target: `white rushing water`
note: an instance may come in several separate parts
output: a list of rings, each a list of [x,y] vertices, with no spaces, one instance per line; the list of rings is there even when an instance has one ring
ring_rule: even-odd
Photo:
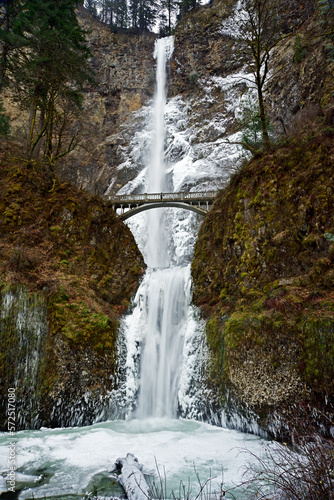
[[[162,476],[166,476],[167,487],[164,496],[169,497],[173,489],[175,496],[195,498],[199,491],[197,474],[203,483],[211,476],[210,489],[220,492],[222,482],[225,490],[241,482],[241,467],[253,457],[238,452],[246,447],[259,457],[263,453],[259,437],[177,417],[178,413],[193,416],[194,401],[200,391],[201,363],[205,360],[206,352],[202,323],[196,319],[196,310],[191,304],[190,262],[200,218],[191,212],[177,209],[156,209],[138,214],[129,220],[129,225],[144,256],[148,268],[133,302],[132,311],[123,320],[123,334],[128,348],[124,362],[127,379],[125,391],[128,408],[132,409],[132,418],[95,424],[90,427],[17,432],[16,439],[17,490],[22,488],[18,498],[60,498],[64,499],[118,496],[121,492],[110,472],[116,459],[130,453],[135,454],[144,466],[144,473],[157,476],[157,465]],[[175,191],[191,189],[200,190],[217,186],[219,178],[228,177],[228,171],[222,172],[220,165],[226,147],[218,145],[203,152],[201,160],[190,144],[194,129],[186,128],[185,105],[177,98],[166,103],[166,65],[173,49],[172,37],[157,41],[155,53],[157,60],[157,87],[152,114],[146,110],[145,120],[138,143],[146,145],[148,136],[153,146],[150,154],[141,153],[148,161],[136,178],[122,188],[122,193]],[[0,479],[8,474],[9,435],[0,434]],[[245,492],[239,489],[225,497],[246,499]],[[180,481],[184,483],[186,491],[179,493]],[[236,155],[235,147],[231,145],[230,158]]]
[[[156,270],[150,275],[150,281],[145,298],[144,311],[146,337],[141,362],[140,387],[138,408],[135,415],[139,418],[156,417],[168,417],[172,418],[177,416],[178,389],[179,379],[182,363],[183,343],[187,317],[187,309],[189,305],[189,291],[185,290],[185,268],[169,268]]]

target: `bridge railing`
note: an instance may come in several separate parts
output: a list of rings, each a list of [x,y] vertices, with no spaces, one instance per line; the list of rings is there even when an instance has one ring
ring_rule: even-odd
[[[146,202],[163,200],[164,201],[174,200],[183,201],[181,200],[189,201],[193,200],[196,201],[201,199],[206,200],[215,198],[217,193],[214,191],[209,191],[207,192],[189,192],[167,193],[151,193],[124,195],[119,195],[105,196],[104,199],[115,202],[119,203],[124,202]]]

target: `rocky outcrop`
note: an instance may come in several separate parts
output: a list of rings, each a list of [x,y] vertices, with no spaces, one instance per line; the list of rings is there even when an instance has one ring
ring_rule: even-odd
[[[220,391],[222,403],[228,388],[238,400],[263,418],[262,425],[268,426],[267,416],[280,410],[283,405],[289,404],[290,416],[297,410],[296,402],[320,409],[332,419],[334,390],[334,352],[332,347],[334,339],[334,304],[333,299],[334,229],[333,180],[334,172],[332,135],[326,132],[313,135],[312,140],[299,138],[244,166],[233,178],[229,186],[222,191],[200,230],[192,266],[194,285],[194,301],[208,318],[207,337],[211,358],[208,384]]]
[[[120,316],[126,310],[146,266],[130,231],[117,217],[112,209],[95,197],[78,191],[70,185],[59,181],[37,162],[22,163],[4,156],[1,160],[0,186],[0,298],[1,392],[4,396],[10,387],[16,388],[17,428],[37,428],[43,425],[53,426],[86,425],[99,418],[122,416],[122,401],[116,400],[115,392],[120,389],[122,382],[122,362],[118,329]],[[1,399],[2,423],[6,423],[6,398]]]
[[[327,57],[322,27],[315,14],[312,2],[305,1],[301,2],[290,2],[290,9],[286,17],[284,26],[285,32],[283,39],[273,51],[270,60],[270,76],[265,94],[267,110],[272,127],[279,134],[298,133],[305,125],[310,124],[318,117],[322,117],[333,104],[332,86],[333,60]],[[205,88],[205,80],[214,76],[225,77],[243,69],[247,73],[247,62],[238,49],[238,45],[233,38],[233,24],[229,36],[222,29],[222,24],[226,22],[229,16],[233,16],[238,2],[234,0],[225,1],[217,0],[211,5],[206,5],[192,11],[183,18],[177,26],[175,33],[175,47],[172,65],[172,76],[171,95],[179,94],[192,95],[200,94],[203,90],[199,84],[201,78]],[[223,103],[224,95],[217,93],[215,103],[219,113]],[[240,84],[239,96],[246,91],[246,85]],[[206,109],[209,115],[213,110]]]
[[[266,96],[266,102],[270,121],[280,135],[291,135],[298,134],[306,128],[311,128],[316,120],[321,121],[334,102],[333,91],[333,79],[334,63],[332,59],[327,57],[321,26],[316,18],[312,17],[309,21],[304,23],[299,29],[276,47],[273,52],[271,63],[271,70],[272,76],[269,80]]]

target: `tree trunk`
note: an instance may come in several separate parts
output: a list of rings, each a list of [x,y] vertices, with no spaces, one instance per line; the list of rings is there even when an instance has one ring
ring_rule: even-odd
[[[260,84],[257,85],[257,86],[260,115],[262,130],[263,150],[267,151],[271,149],[271,144],[268,132],[264,102],[262,90],[262,88]]]
[[[5,85],[6,70],[8,55],[10,48],[9,44],[5,44],[3,48],[1,57],[0,62],[0,93]]]
[[[40,113],[39,123],[39,127],[38,134],[40,138],[36,146],[35,152],[35,156],[38,157],[39,157],[42,144],[43,141],[42,140],[45,123],[45,111],[43,108]]]
[[[32,147],[34,135],[34,131],[36,118],[37,108],[37,103],[36,98],[34,98],[32,107],[30,113],[28,128],[27,143],[27,150],[29,155],[29,159],[31,157]]]
[[[48,104],[46,114],[46,145],[45,150],[44,157],[50,160],[51,160],[53,147],[53,136],[54,114],[54,100],[53,96],[50,96]]]
[[[116,469],[121,472],[118,478],[119,483],[121,484],[125,491],[127,495],[128,500],[148,500],[150,497],[149,492],[149,488],[142,472],[142,467],[139,463],[137,458],[132,454],[128,453],[126,458],[118,458],[115,463]]]

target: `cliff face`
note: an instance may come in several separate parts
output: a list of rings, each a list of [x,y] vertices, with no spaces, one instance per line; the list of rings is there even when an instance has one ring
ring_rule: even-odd
[[[286,17],[284,27],[286,36],[273,50],[270,60],[270,75],[265,94],[267,110],[271,124],[277,133],[284,134],[304,125],[305,121],[311,121],[318,115],[324,114],[325,110],[333,105],[332,84],[334,65],[333,60],[327,57],[326,42],[322,35],[324,31],[310,2],[305,1],[299,2],[292,0],[289,13]],[[217,0],[196,10],[192,11],[181,20],[175,31],[175,47],[172,68],[172,85],[171,94],[198,95],[203,91],[201,80],[204,84],[211,77],[224,77],[235,74],[235,85],[239,87],[239,97],[247,90],[247,86],[240,76],[240,72],[247,72],[247,61],[240,51],[238,44],[233,38],[234,24],[229,21],[238,11],[238,2],[234,0],[225,1]],[[224,94],[215,93],[215,105],[223,106]],[[211,112],[208,106],[208,116]]]
[[[112,392],[121,385],[118,350],[118,318],[127,308],[144,270],[144,263],[130,231],[107,206],[97,199],[55,179],[36,162],[25,164],[3,157],[1,161],[0,204],[0,249],[1,325],[0,329],[2,394],[6,393],[8,387],[17,387],[19,428],[47,425],[54,426],[91,423],[97,415],[114,416],[116,409],[112,410]],[[0,412],[5,423],[5,398]]]
[[[222,23],[232,12],[236,4],[235,0],[222,1],[218,0],[211,5],[201,7],[185,16],[176,27],[175,36],[175,48],[173,56],[172,71],[172,93],[175,94],[196,92],[198,90],[197,79],[204,78],[215,75],[224,76],[233,72],[240,66],[240,61],[235,56],[231,50],[227,37],[222,35],[221,30]]]
[[[316,134],[311,138],[299,138],[279,147],[274,152],[247,164],[235,175],[227,188],[221,192],[200,230],[192,266],[194,285],[194,301],[209,318],[207,325],[207,338],[211,354],[210,374],[207,382],[220,390],[220,404],[223,404],[227,387],[239,401],[251,408],[259,415],[282,411],[285,404],[289,405],[290,416],[297,411],[297,405],[307,402],[332,416],[334,411],[333,401],[334,391],[334,296],[333,292],[334,278],[333,128],[327,132]]]
[[[93,18],[81,5],[78,10],[78,19],[83,28],[87,30],[87,41],[92,53],[91,64],[96,82],[86,89],[82,115],[73,125],[73,134],[79,132],[80,145],[57,166],[58,175],[79,187],[100,195],[112,184],[111,191],[115,192],[136,175],[136,167],[132,164],[126,175],[117,168],[127,161],[130,142],[141,124],[137,113],[150,102],[154,91],[155,72],[154,47],[156,35],[147,33],[140,35],[110,32],[109,28]],[[202,124],[200,133],[193,140],[194,145],[215,141],[235,133],[241,126],[236,121],[235,107],[247,90],[247,84],[239,76],[247,71],[247,62],[238,51],[238,47],[228,31],[222,30],[222,24],[229,26],[229,19],[234,16],[238,2],[234,0],[215,0],[212,5],[205,5],[187,14],[177,26],[175,34],[175,46],[169,74],[169,96],[180,96],[185,102],[190,125]],[[334,103],[331,90],[333,63],[327,59],[318,24],[314,22],[308,2],[296,2],[291,19],[287,19],[287,30],[293,30],[295,25],[302,22],[302,27],[275,50],[271,62],[271,77],[266,95],[271,124],[278,133],[292,132],[307,120],[321,114]],[[7,98],[7,108],[14,119],[13,127],[17,136],[21,136],[22,115]],[[235,87],[234,104],[225,96],[226,87]],[[296,62],[296,36],[302,58]],[[205,129],[209,122],[217,122],[217,130]],[[228,78],[221,86],[219,80]]]
[[[132,121],[132,112],[137,111],[153,96],[155,76],[155,62],[153,56],[156,35],[148,33],[140,35],[113,34],[107,26],[93,18],[88,11],[81,6],[78,10],[78,20],[80,24],[87,32],[87,43],[92,52],[91,65],[93,70],[95,83],[86,90],[82,113],[79,121],[74,126],[80,130],[81,141],[80,145],[58,168],[58,174],[63,178],[70,181],[79,187],[94,193],[103,194],[111,179],[117,175],[116,167],[123,161],[122,149],[127,143],[128,139],[119,133],[121,128]]]

